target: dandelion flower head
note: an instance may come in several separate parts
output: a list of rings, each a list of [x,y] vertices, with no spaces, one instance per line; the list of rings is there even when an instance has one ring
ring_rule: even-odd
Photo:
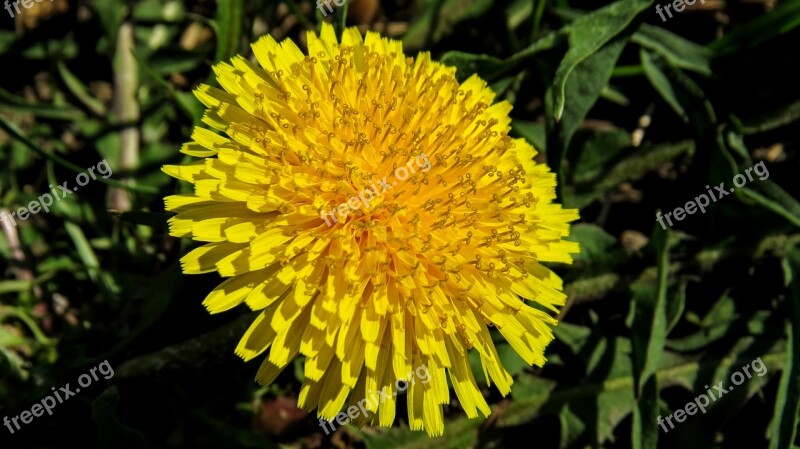
[[[364,37],[354,28],[345,30],[339,42],[331,25],[324,24],[319,34],[308,32],[306,54],[293,42],[264,36],[251,46],[257,63],[239,56],[213,67],[221,88],[200,85],[195,94],[207,108],[202,127],[197,127],[182,152],[201,159],[188,164],[164,166],[165,173],[194,185],[193,193],[166,197],[166,209],[177,213],[170,220],[170,234],[204,243],[181,258],[184,274],[217,273],[225,279],[203,302],[212,314],[244,304],[259,314],[234,351],[245,360],[263,359],[256,380],[270,384],[296,357],[304,356],[304,379],[297,404],[327,420],[375,392],[394,387],[399,378],[408,380],[407,409],[409,426],[435,436],[444,433],[443,406],[451,402],[448,378],[466,416],[490,415],[489,407],[473,376],[469,354],[476,353],[487,381],[506,396],[513,382],[500,360],[490,330],[493,326],[527,364],[543,366],[545,348],[553,338],[554,317],[565,302],[561,279],[541,262],[571,262],[578,244],[564,240],[577,213],[554,202],[556,178],[545,165],[534,163],[535,149],[523,139],[509,137],[511,104],[495,100],[495,93],[476,75],[459,83],[455,69],[434,61],[426,51],[413,58],[405,55],[401,43],[368,31]],[[368,414],[354,421],[390,426],[395,420],[397,398],[387,395],[367,404]],[[425,383],[407,378],[423,365],[431,377]]]

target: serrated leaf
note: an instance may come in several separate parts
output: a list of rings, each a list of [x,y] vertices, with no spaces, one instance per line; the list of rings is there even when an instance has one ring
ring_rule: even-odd
[[[688,140],[672,144],[668,144],[651,147],[637,148],[634,154],[630,155],[606,170],[599,179],[594,179],[590,182],[565,187],[564,204],[569,207],[583,208],[605,192],[616,187],[623,182],[635,180],[684,154],[692,154],[696,148],[694,142]]]
[[[490,83],[520,68],[533,57],[538,54],[554,47],[562,41],[565,33],[550,33],[537,40],[530,45],[506,59],[501,59],[493,56],[482,54],[475,54],[458,51],[451,51],[444,54],[441,59],[442,64],[456,67],[456,77],[461,83],[473,74],[477,74],[484,80]]]
[[[709,44],[709,48],[719,54],[728,53],[756,47],[761,44],[777,37],[784,35],[800,25],[800,0],[789,0],[780,3],[773,9],[765,14],[761,15],[742,25],[738,26],[722,38]]]
[[[773,327],[775,325],[780,325],[779,320],[772,314],[768,311],[758,311],[751,317],[732,319],[728,321],[722,321],[681,338],[668,341],[667,346],[671,349],[683,352],[691,352],[703,349],[713,343],[722,339],[727,335],[745,333],[758,335],[764,332],[764,329]]]
[[[746,134],[754,134],[772,130],[789,124],[800,119],[800,100],[795,100],[787,105],[765,112],[760,113],[752,117],[742,118],[743,132]]]
[[[800,331],[800,250],[792,247],[784,261],[784,267],[790,291],[792,314],[790,319],[786,320],[786,329],[788,345],[784,369],[779,384],[770,431],[770,444],[769,449],[788,449],[792,447],[800,421],[800,335],[797,335]]]
[[[574,404],[571,409],[580,415],[579,409],[594,413],[586,408],[587,403],[598,401],[592,408],[596,411],[595,418],[604,420],[598,424],[597,442],[601,444],[613,435],[613,429],[632,412],[635,405],[634,392],[635,380],[631,372],[629,352],[631,348],[629,339],[617,338],[606,355],[613,359],[610,364],[616,367],[601,379],[583,380],[575,385],[555,387],[555,383],[550,383],[545,379],[533,379],[534,384],[550,385],[550,388],[519,388],[526,378],[521,378],[514,389],[514,400],[503,407],[500,415],[494,418],[501,427],[520,425],[544,413],[557,413],[565,403]],[[681,386],[690,390],[698,389],[711,378],[722,378],[731,367],[738,368],[744,363],[753,361],[753,356],[746,351],[754,345],[754,341],[745,341],[725,356],[707,357],[697,360],[668,356],[663,356],[654,374],[660,387]],[[780,370],[786,352],[773,347],[770,352],[761,355],[762,360],[769,371]],[[646,426],[657,427],[655,419]],[[522,391],[531,393],[523,395]],[[761,387],[762,383],[753,386]]]
[[[667,309],[667,286],[669,267],[669,252],[671,244],[671,233],[656,226],[652,240],[655,247],[658,265],[658,277],[656,285],[644,284],[635,284],[630,287],[633,294],[631,331],[632,335],[632,346],[633,374],[636,381],[634,387],[637,400],[637,406],[634,411],[632,433],[633,447],[642,449],[656,447],[659,429],[652,425],[658,414],[658,395],[659,387],[655,375],[666,340],[668,326]]]
[[[570,146],[570,163],[574,167],[571,171],[569,179],[576,183],[582,183],[589,182],[603,175],[609,169],[608,165],[619,159],[623,155],[625,150],[632,148],[630,133],[623,129],[616,128],[608,131],[581,131],[576,133]]]
[[[632,42],[636,43],[667,60],[673,66],[699,73],[707,76],[711,75],[711,58],[712,54],[709,50],[665,29],[647,24],[643,24],[637,32],[631,38]]]
[[[717,120],[715,112],[704,91],[688,76],[679,69],[669,64],[664,58],[642,49],[640,54],[645,73],[653,86],[663,98],[683,120],[694,128],[697,136],[708,137],[714,134]]]
[[[800,203],[796,199],[775,183],[771,181],[763,181],[758,183],[746,186],[738,190],[744,197],[752,199],[767,209],[781,216],[794,225],[800,227]]]
[[[477,439],[477,433],[475,429],[484,421],[480,419],[470,419],[463,418],[446,423],[446,432],[444,436],[431,438],[424,432],[398,428],[386,429],[373,429],[369,432],[354,428],[348,429],[359,435],[368,449],[462,449],[468,447],[473,447]]]
[[[514,133],[524,138],[533,145],[536,150],[541,153],[546,152],[546,133],[544,124],[528,122],[517,120],[512,120],[511,126]]]
[[[666,334],[668,335],[678,322],[683,314],[686,300],[686,291],[687,283],[685,280],[670,288],[668,293],[669,297],[666,307],[666,314],[668,322]]]
[[[546,115],[547,131],[547,156],[548,164],[557,175],[558,179],[557,188],[563,190],[566,183],[562,165],[575,132],[599,97],[607,83],[615,64],[627,42],[627,37],[620,37],[583,61],[577,69],[571,71],[571,76],[565,80],[564,91],[570,94],[570,100],[565,110],[562,104],[560,112],[556,113],[554,108],[558,108],[557,90],[556,83],[548,89],[545,95],[546,109],[551,112]],[[563,198],[563,193],[559,196]]]
[[[555,75],[552,113],[555,120],[559,121],[563,115],[567,96],[567,82],[577,67],[583,62],[599,53],[602,48],[625,30],[644,12],[648,10],[653,2],[640,0],[622,0],[580,17],[570,26],[569,43],[569,50],[561,62]]]
[[[597,225],[581,223],[576,225],[571,228],[569,240],[579,242],[581,249],[580,254],[576,255],[575,259],[588,265],[597,264],[605,264],[609,257],[613,257],[612,250],[618,240]]]
[[[640,49],[640,60],[646,76],[654,88],[661,96],[664,100],[680,117],[684,122],[688,122],[688,116],[669,78],[666,74],[663,62],[655,58],[651,53],[644,49]]]
[[[429,0],[421,3],[425,3],[422,13],[415,19],[403,39],[404,45],[413,48],[420,48],[429,43],[436,43],[449,34],[455,25],[462,21],[477,17],[492,7],[494,0]]]
[[[524,371],[528,366],[527,364],[508,343],[496,344],[496,347],[500,361],[511,376],[516,376]]]
[[[754,201],[768,210],[784,218],[794,225],[800,227],[800,202],[789,194],[785,190],[768,178],[768,173],[767,178],[755,180],[742,187],[736,189],[737,194]],[[741,173],[752,164],[742,136],[730,131],[727,135],[727,146],[745,159],[744,165],[737,165],[730,156],[731,169]]]
[[[564,406],[559,414],[559,419],[561,426],[560,448],[565,449],[578,440],[585,431],[587,426],[582,418],[574,413],[568,406]]]

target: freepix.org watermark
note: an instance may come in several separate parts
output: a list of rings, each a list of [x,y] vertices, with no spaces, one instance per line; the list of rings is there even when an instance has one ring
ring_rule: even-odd
[[[677,410],[664,419],[659,415],[657,418],[657,423],[662,429],[666,433],[675,428],[672,418],[679,423],[684,422],[687,416],[695,415],[699,409],[704,415],[706,412],[706,407],[724,395],[732,391],[734,387],[742,384],[745,380],[745,375],[747,379],[752,378],[751,368],[760,378],[768,372],[766,366],[760,357],[743,366],[737,371],[732,374],[730,378],[734,386],[727,389],[723,387],[723,380],[713,387],[714,392],[706,385],[706,394],[700,394],[693,401],[688,403],[682,408]],[[668,430],[666,424],[669,424],[670,428]]]
[[[85,186],[89,181],[97,179],[95,168],[102,178],[107,179],[113,174],[108,162],[104,159],[95,166],[88,168],[86,172],[79,173],[76,177],[75,182],[79,185],[70,189],[67,181],[58,186],[57,190],[53,185],[49,185],[52,193],[44,193],[28,204],[9,214],[5,212],[0,212],[0,220],[17,226],[17,219],[24,221],[41,211],[48,212],[55,201],[59,201],[75,192],[81,187]]]
[[[389,392],[389,386],[382,388],[380,392],[371,391],[367,396],[359,401],[357,406],[353,405],[348,408],[346,413],[342,412],[337,415],[335,420],[340,426],[346,424],[349,420],[354,420],[361,416],[367,416],[370,410],[376,410],[382,399],[397,397],[398,393],[407,390],[411,385],[416,383],[416,378],[418,378],[422,384],[427,384],[430,380],[430,373],[426,365],[424,364],[406,374],[405,379],[398,379],[395,383],[395,392]],[[320,418],[319,425],[325,432],[327,436],[336,429],[333,421],[327,422]],[[330,425],[330,430],[327,429]]]
[[[46,0],[16,0],[12,1],[8,0],[5,0],[4,7],[8,12],[13,19],[15,17],[15,13],[11,9],[13,5],[13,7],[17,14],[21,14],[20,4],[26,9],[30,9],[34,3],[39,3]],[[48,1],[54,1],[50,0]]]
[[[394,172],[394,177],[398,180],[391,183],[386,182],[388,176],[384,176],[382,180],[377,181],[380,187],[376,186],[374,181],[371,188],[363,189],[357,196],[351,197],[348,201],[329,211],[321,210],[320,216],[330,228],[340,220],[344,220],[351,211],[361,208],[363,206],[365,210],[369,208],[372,201],[385,193],[397,185],[397,181],[406,181],[411,176],[416,173],[416,169],[426,172],[430,170],[432,165],[426,154],[422,153],[415,158],[409,161],[406,165],[397,167]],[[339,215],[338,220],[335,214]]]
[[[345,4],[346,0],[317,0],[316,5],[318,10],[322,13],[323,17],[326,17],[328,13],[334,12],[332,7],[330,3],[334,3],[336,6],[340,7]],[[323,7],[323,6],[328,7],[327,13]]]
[[[656,220],[665,231],[667,227],[664,223],[664,217],[667,220],[669,227],[673,227],[672,217],[681,222],[686,216],[686,214],[692,215],[699,210],[704,214],[706,211],[706,207],[710,205],[712,200],[715,202],[724,197],[734,192],[735,188],[726,189],[724,181],[712,189],[707,185],[706,187],[708,195],[702,194],[687,202],[684,207],[678,207],[662,216],[660,211],[656,212]],[[761,181],[765,180],[769,178],[769,172],[763,161],[762,161],[746,169],[744,174],[737,174],[733,179],[734,187],[742,187],[754,179],[751,172],[754,171]]]
[[[35,418],[43,416],[45,412],[52,417],[54,407],[55,408],[80,392],[82,388],[86,388],[90,386],[95,382],[100,380],[100,375],[106,380],[111,379],[115,373],[109,362],[105,360],[97,366],[90,369],[89,372],[78,377],[78,383],[79,387],[71,388],[69,383],[57,390],[56,387],[51,387],[53,394],[45,397],[40,402],[33,405],[30,410],[26,410],[18,415],[11,418],[7,417],[3,417],[3,423],[12,435],[21,429],[20,421],[22,425],[30,424]]]
[[[667,21],[663,13],[665,10],[671,19],[673,16],[669,8],[675,8],[676,13],[683,12],[686,6],[687,5],[691,6],[695,4],[698,0],[675,0],[671,3],[667,3],[663,8],[660,4],[656,4],[656,12],[662,20],[663,23]],[[705,0],[699,0],[701,4],[705,4]]]

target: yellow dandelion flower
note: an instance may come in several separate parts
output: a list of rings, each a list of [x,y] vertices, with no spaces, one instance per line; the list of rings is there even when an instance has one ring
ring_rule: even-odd
[[[391,426],[395,417],[395,394],[374,394],[394,390],[401,379],[408,380],[408,418],[410,427],[435,436],[444,433],[443,406],[451,401],[447,375],[467,416],[489,415],[490,409],[474,379],[469,360],[470,350],[478,353],[486,378],[506,396],[513,380],[500,361],[489,330],[493,326],[528,364],[542,365],[559,307],[565,302],[561,280],[540,262],[569,262],[578,245],[563,240],[578,212],[554,204],[555,177],[546,166],[533,163],[534,150],[525,140],[508,137],[510,103],[493,103],[495,95],[477,75],[459,84],[454,69],[433,61],[425,51],[416,58],[405,57],[401,43],[370,32],[363,39],[355,27],[345,31],[339,43],[331,26],[324,24],[319,36],[309,31],[307,56],[289,38],[279,43],[265,35],[252,46],[258,65],[240,56],[213,67],[222,89],[201,85],[195,94],[208,108],[203,120],[212,130],[197,127],[181,152],[203,158],[193,164],[163,167],[166,174],[194,184],[194,194],[167,196],[165,208],[178,214],[170,219],[170,235],[208,242],[181,258],[185,274],[216,272],[227,279],[203,301],[210,313],[224,312],[243,303],[260,313],[235,350],[246,361],[266,353],[256,378],[267,385],[297,356],[305,356],[304,377],[298,405],[330,421],[344,408],[361,405],[354,422]],[[429,379],[410,379],[422,366]]]

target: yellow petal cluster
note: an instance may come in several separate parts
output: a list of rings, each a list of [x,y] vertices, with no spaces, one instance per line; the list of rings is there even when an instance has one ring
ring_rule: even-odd
[[[533,163],[534,150],[525,140],[508,137],[511,104],[495,101],[493,91],[476,75],[459,84],[454,69],[433,61],[423,51],[415,59],[404,55],[401,43],[370,32],[363,38],[355,28],[345,30],[339,43],[331,26],[324,24],[319,35],[309,31],[307,56],[289,39],[279,42],[266,35],[251,46],[258,64],[241,57],[214,66],[221,89],[203,85],[195,93],[207,109],[203,122],[212,129],[197,127],[182,152],[202,159],[187,165],[164,166],[165,173],[194,185],[194,194],[167,196],[166,209],[177,213],[170,221],[170,234],[206,243],[181,258],[185,274],[216,272],[226,278],[203,302],[211,314],[226,311],[243,303],[260,313],[235,350],[245,360],[263,357],[257,380],[269,384],[295,357],[304,356],[305,376],[298,405],[330,421],[343,409],[381,391],[394,391],[398,381],[424,365],[430,379],[412,382],[407,392],[409,426],[435,436],[444,433],[443,405],[451,403],[448,377],[467,416],[489,415],[490,409],[474,379],[468,355],[476,352],[486,377],[505,396],[513,381],[500,360],[489,329],[493,326],[528,364],[542,365],[559,307],[565,302],[561,280],[541,262],[569,262],[578,245],[563,240],[578,212],[554,204],[555,176],[543,165]],[[346,203],[380,180],[393,180],[398,168],[422,157],[429,159],[428,171],[420,169],[345,216],[328,222],[320,215]],[[368,415],[354,420],[389,426],[395,421],[396,397],[389,393],[367,403]]]

